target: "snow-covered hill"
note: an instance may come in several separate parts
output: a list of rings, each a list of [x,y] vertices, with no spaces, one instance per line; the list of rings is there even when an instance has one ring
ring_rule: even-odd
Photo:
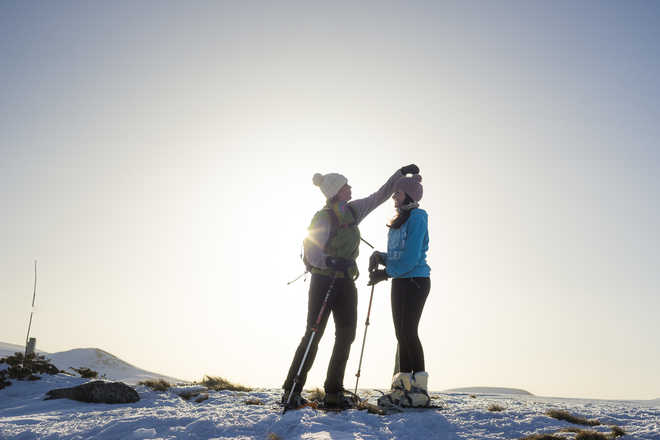
[[[54,365],[61,370],[66,370],[72,367],[77,368],[86,367],[98,372],[100,377],[104,377],[111,380],[116,380],[131,384],[136,384],[141,381],[148,379],[157,379],[161,378],[171,383],[183,382],[179,379],[148,371],[141,369],[130,364],[107,352],[97,348],[80,348],[61,352],[51,353],[39,351],[39,353],[44,355]],[[24,351],[24,347],[14,344],[0,342],[0,357],[5,356]]]
[[[467,387],[463,388],[456,388],[443,391],[449,393],[462,393],[478,395],[525,395],[532,396],[533,394],[525,390],[512,388],[490,387]]]

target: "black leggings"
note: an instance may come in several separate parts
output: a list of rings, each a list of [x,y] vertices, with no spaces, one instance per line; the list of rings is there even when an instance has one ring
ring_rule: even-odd
[[[306,382],[307,374],[313,364],[321,338],[324,332],[330,312],[332,312],[335,328],[335,341],[324,386],[326,393],[342,391],[345,370],[350,351],[350,347],[355,338],[357,319],[357,290],[353,281],[346,278],[336,278],[333,289],[328,301],[328,305],[316,333],[297,384],[295,391],[300,391]],[[313,274],[310,283],[306,330],[296,351],[286,379],[283,385],[284,390],[290,390],[308,344],[311,333],[321,308],[325,296],[332,281],[331,277]]]
[[[430,290],[430,278],[397,278],[392,280],[391,299],[393,321],[398,342],[399,364],[399,372],[412,372],[425,371],[424,355],[423,348],[418,335],[418,326],[424,306]]]

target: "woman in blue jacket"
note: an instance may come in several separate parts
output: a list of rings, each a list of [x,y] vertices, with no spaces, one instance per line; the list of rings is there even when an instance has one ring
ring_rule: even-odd
[[[431,403],[428,394],[428,374],[425,369],[423,348],[418,335],[418,326],[424,306],[430,290],[430,268],[426,262],[426,254],[429,242],[427,213],[418,206],[423,194],[420,174],[409,177],[401,177],[395,185],[394,201],[397,214],[389,225],[387,253],[377,251],[372,254],[369,267],[370,277],[369,285],[373,285],[388,278],[392,278],[391,296],[392,312],[395,331],[399,346],[399,368],[392,380],[392,391],[379,399],[380,405],[415,406],[427,406]],[[379,264],[384,265],[385,269],[377,269]]]

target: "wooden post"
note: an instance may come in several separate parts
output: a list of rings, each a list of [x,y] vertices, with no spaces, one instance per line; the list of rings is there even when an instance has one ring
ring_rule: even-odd
[[[36,338],[32,337],[30,337],[28,342],[26,350],[26,356],[28,356],[36,353]]]

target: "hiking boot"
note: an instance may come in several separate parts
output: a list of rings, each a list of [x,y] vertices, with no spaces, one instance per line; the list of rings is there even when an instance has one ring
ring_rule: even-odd
[[[344,395],[343,390],[338,392],[326,392],[324,400],[324,407],[329,408],[343,409],[356,408],[357,404],[354,399],[354,398]]]
[[[281,400],[281,404],[287,408],[285,409],[296,409],[306,405],[309,402],[304,398],[303,398],[299,392],[293,392],[293,393],[289,402],[289,393],[291,392],[285,390],[282,396]],[[288,405],[287,403],[288,400]]]

